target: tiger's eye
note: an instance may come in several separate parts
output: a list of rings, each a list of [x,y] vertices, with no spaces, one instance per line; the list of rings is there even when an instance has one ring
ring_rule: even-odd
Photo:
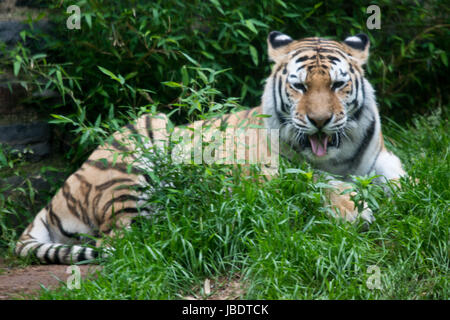
[[[335,82],[334,82],[331,88],[333,89],[331,90],[335,90],[341,87],[346,83],[342,81],[337,81]]]
[[[305,84],[304,86],[302,83],[295,83],[291,85],[295,88],[295,89],[300,90],[305,92],[306,90]]]

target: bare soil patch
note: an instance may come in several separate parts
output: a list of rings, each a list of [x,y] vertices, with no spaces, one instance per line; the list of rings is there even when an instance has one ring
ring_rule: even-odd
[[[246,284],[242,280],[239,274],[236,274],[230,279],[226,277],[221,277],[215,280],[204,279],[205,281],[202,288],[193,287],[193,292],[195,292],[193,295],[185,296],[184,299],[189,300],[238,300],[243,299],[245,292],[246,288]]]
[[[34,299],[41,288],[41,285],[49,289],[58,287],[66,282],[71,273],[67,273],[68,266],[64,265],[37,265],[22,267],[9,267],[0,258],[0,300],[17,299]],[[100,270],[101,266],[91,265],[81,265],[80,268],[82,278],[86,278],[88,276],[95,276],[96,270]]]
[[[39,14],[39,13],[43,11],[42,9],[31,8],[27,7],[17,7],[15,4],[17,0],[4,0],[0,2],[0,21],[24,20],[30,15],[34,20]]]

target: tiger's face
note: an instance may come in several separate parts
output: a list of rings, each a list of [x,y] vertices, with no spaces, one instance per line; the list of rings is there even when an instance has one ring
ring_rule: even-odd
[[[280,122],[280,129],[287,131],[286,135],[290,137],[291,142],[299,145],[303,153],[309,158],[319,160],[329,158],[336,154],[346,134],[346,129],[351,121],[363,104],[364,95],[362,91],[363,71],[362,66],[367,61],[369,42],[366,35],[359,35],[347,38],[344,42],[335,41],[319,38],[308,38],[296,41],[286,35],[276,32],[272,32],[268,39],[270,57],[275,63],[272,74],[271,93],[265,92],[266,98],[270,97],[276,110],[276,115]]]

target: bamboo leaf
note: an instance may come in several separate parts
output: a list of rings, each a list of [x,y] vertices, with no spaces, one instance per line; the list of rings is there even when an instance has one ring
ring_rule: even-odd
[[[249,48],[250,53],[254,64],[256,65],[254,66],[258,66],[259,61],[258,60],[258,53],[256,48],[252,45],[250,45]]]

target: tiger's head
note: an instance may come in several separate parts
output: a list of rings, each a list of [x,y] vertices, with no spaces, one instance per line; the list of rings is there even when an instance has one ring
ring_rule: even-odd
[[[369,40],[366,35],[360,34],[347,38],[342,42],[320,38],[307,38],[299,40],[293,40],[290,36],[274,31],[268,35],[268,51],[270,59],[275,63],[271,75],[267,80],[263,98],[263,112],[273,116],[268,120],[270,128],[279,128],[281,138],[299,148],[301,153],[311,160],[322,161],[336,156],[342,143],[348,136],[348,129],[357,126],[357,121],[363,105],[366,99],[373,99],[373,90],[369,83],[364,79],[363,66],[367,61],[369,53]]]

